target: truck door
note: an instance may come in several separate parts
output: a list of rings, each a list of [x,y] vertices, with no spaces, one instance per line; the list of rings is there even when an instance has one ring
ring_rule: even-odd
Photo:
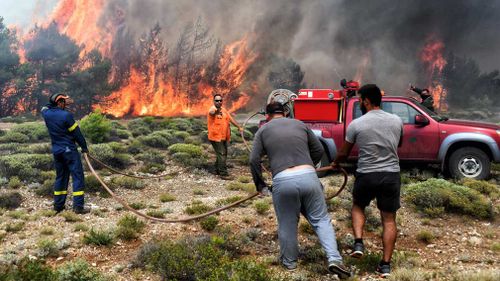
[[[387,112],[397,115],[403,120],[404,126],[404,133],[402,146],[398,150],[398,154],[401,160],[434,160],[436,159],[439,146],[439,133],[438,128],[434,122],[430,122],[430,124],[426,126],[419,126],[415,125],[415,116],[422,113],[409,104],[399,101],[382,101],[382,109]]]
[[[415,125],[415,116],[422,113],[409,104],[399,101],[383,101],[381,106],[384,111],[397,115],[402,119],[404,124],[403,141],[402,145],[398,150],[398,155],[401,160],[436,160],[439,147],[439,133],[438,128],[434,121],[426,115],[426,117],[430,119],[430,124],[426,126],[419,126]],[[353,118],[355,119],[361,116],[361,112],[359,108],[359,102],[354,103],[354,114]]]

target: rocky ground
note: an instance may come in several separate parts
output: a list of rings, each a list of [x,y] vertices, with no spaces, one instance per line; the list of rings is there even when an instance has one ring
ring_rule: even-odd
[[[98,193],[87,193],[86,202],[93,210],[90,214],[66,217],[62,214],[55,215],[51,212],[52,200],[35,194],[32,186],[23,186],[17,189],[24,197],[20,208],[10,211],[0,210],[0,263],[11,263],[23,257],[46,258],[51,266],[56,267],[67,261],[83,258],[94,267],[118,280],[160,280],[159,276],[149,271],[131,266],[138,251],[144,244],[153,239],[175,239],[187,236],[195,236],[209,233],[197,222],[167,224],[147,221],[145,229],[138,239],[130,241],[116,239],[111,246],[95,246],[82,243],[83,236],[91,229],[113,231],[119,219],[129,212],[111,198],[104,198]],[[397,219],[399,230],[397,248],[393,261],[394,275],[393,280],[466,280],[459,277],[462,273],[483,271],[489,279],[478,280],[493,280],[500,275],[500,235],[498,217],[491,220],[481,220],[466,216],[446,214],[440,218],[431,219],[420,214],[404,198]],[[165,174],[175,172],[173,176],[157,179],[144,180],[146,185],[144,189],[136,190],[118,188],[114,191],[129,203],[142,203],[144,207],[141,212],[158,210],[166,214],[166,218],[186,217],[185,208],[195,199],[213,207],[217,201],[237,195],[243,197],[248,195],[246,191],[228,190],[228,186],[237,182],[246,181],[250,176],[248,167],[231,158],[230,163],[233,180],[223,180],[205,170],[182,167],[168,159]],[[321,254],[315,254],[318,244],[317,238],[306,226],[304,220],[300,225],[300,236],[301,254],[298,271],[286,272],[275,262],[278,251],[275,216],[272,207],[262,214],[258,213],[253,203],[247,203],[218,214],[218,229],[224,228],[234,234],[240,234],[251,238],[243,247],[244,256],[264,264],[280,280],[333,280],[337,278],[326,273]],[[358,274],[351,280],[376,280],[373,264],[378,261],[382,247],[380,237],[381,232],[380,221],[373,205],[369,208],[365,239],[368,253],[362,261],[354,261],[348,257],[352,240],[350,218],[351,194],[353,178],[351,173],[347,189],[338,197],[329,202],[330,214],[337,233],[337,239],[346,262]],[[420,179],[437,174],[435,169],[404,169],[403,177]],[[327,192],[333,192],[342,182],[342,177],[336,173],[321,179]],[[43,244],[44,240],[56,241],[56,249],[48,255]],[[161,203],[160,196],[165,193],[173,195],[174,201]],[[500,181],[500,171],[495,171],[491,182],[497,185]],[[206,149],[210,156],[209,162],[215,158],[207,144]],[[111,177],[108,172],[101,169],[100,173],[104,178]],[[126,172],[134,172],[139,168],[133,165]],[[243,143],[231,145],[243,149]],[[258,199],[270,203],[270,198]],[[67,207],[71,205],[71,198],[68,198]],[[16,225],[21,225],[19,230],[14,231]],[[493,203],[498,206],[498,198]],[[167,154],[159,149],[158,153]]]

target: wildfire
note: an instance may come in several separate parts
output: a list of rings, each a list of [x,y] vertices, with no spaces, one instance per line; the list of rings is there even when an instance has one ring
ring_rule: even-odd
[[[196,88],[196,97],[192,98],[187,89],[180,89],[174,86],[174,77],[157,74],[155,70],[157,66],[154,61],[149,61],[147,75],[131,66],[129,80],[126,86],[111,95],[108,99],[98,106],[103,112],[118,117],[127,115],[140,116],[172,116],[183,115],[196,116],[205,115],[212,102],[213,94],[217,92],[229,97],[242,83],[249,66],[253,63],[257,56],[247,49],[247,42],[246,38],[227,45],[218,63],[219,73],[215,79],[215,83],[208,83],[203,79],[206,74],[204,70],[197,74],[201,76]],[[248,95],[241,92],[239,97],[229,105],[229,112],[237,110],[246,104],[249,99]]]
[[[367,51],[365,51],[363,55],[363,57],[358,66],[356,73],[354,77],[354,81],[358,81],[361,85],[362,81],[363,75],[367,67],[370,63],[371,62],[370,53]]]
[[[113,36],[116,31],[113,24],[107,24],[104,26],[99,26],[101,17],[104,10],[105,0],[61,0],[56,7],[50,18],[49,25],[53,20],[57,24],[59,31],[64,34],[75,40],[77,44],[84,46],[81,55],[94,49],[98,49],[105,56],[109,55]]]
[[[428,76],[430,87],[428,87],[433,97],[434,101],[434,106],[437,110],[442,111],[446,111],[447,109],[446,99],[447,93],[446,89],[443,86],[442,82],[440,78],[443,70],[447,63],[443,55],[444,50],[445,46],[443,42],[433,37],[430,36],[420,54],[420,57],[427,69]]]

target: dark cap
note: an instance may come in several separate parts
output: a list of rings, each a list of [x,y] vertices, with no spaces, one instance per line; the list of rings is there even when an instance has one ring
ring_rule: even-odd
[[[266,106],[266,113],[268,114],[285,113],[285,111],[284,107],[281,103],[277,102],[272,102]]]

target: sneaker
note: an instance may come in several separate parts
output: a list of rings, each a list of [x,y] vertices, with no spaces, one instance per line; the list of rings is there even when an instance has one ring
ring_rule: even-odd
[[[83,208],[73,208],[73,212],[77,214],[86,214],[90,213],[90,209],[89,208],[85,208],[81,207]]]
[[[346,279],[350,277],[351,277],[351,271],[340,261],[334,261],[329,263],[328,268],[331,273],[335,274],[341,279]]]
[[[391,268],[390,264],[385,264],[383,265],[379,264],[376,270],[376,272],[380,277],[385,278],[389,277],[390,275]]]
[[[351,257],[356,258],[361,258],[363,256],[364,252],[364,244],[362,243],[356,242],[358,243],[354,243],[353,248],[353,252],[351,253]]]

